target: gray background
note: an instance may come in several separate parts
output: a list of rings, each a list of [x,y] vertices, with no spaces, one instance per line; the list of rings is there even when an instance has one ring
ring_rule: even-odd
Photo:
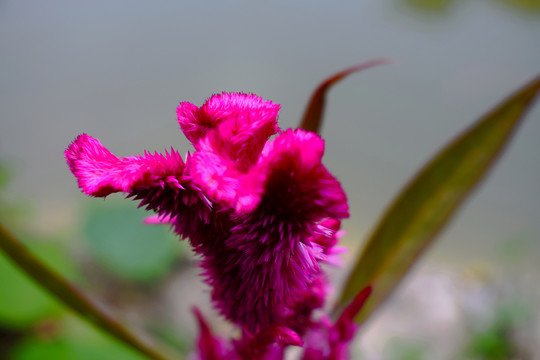
[[[63,159],[63,150],[76,135],[84,131],[98,138],[116,154],[124,156],[148,150],[160,150],[172,146],[186,152],[189,148],[175,121],[175,108],[180,100],[199,105],[213,93],[224,91],[253,92],[282,105],[279,124],[284,128],[296,126],[312,89],[325,77],[352,64],[383,56],[393,58],[397,63],[352,76],[330,91],[323,135],[327,142],[326,165],[339,177],[349,195],[352,219],[345,224],[356,243],[362,240],[396,192],[438,148],[516,88],[540,72],[540,17],[488,0],[457,2],[444,11],[431,13],[404,6],[400,1],[288,1],[266,2],[234,1],[209,2],[193,1],[4,1],[0,2],[0,157],[12,163],[18,175],[11,189],[12,196],[24,196],[37,206],[38,226],[50,229],[70,224],[78,204],[84,202]],[[519,236],[537,238],[540,233],[540,141],[540,107],[536,105],[493,174],[472,199],[434,251],[458,258],[488,256],[489,242]]]

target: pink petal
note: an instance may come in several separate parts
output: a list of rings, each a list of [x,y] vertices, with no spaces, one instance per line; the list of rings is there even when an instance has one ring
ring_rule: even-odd
[[[215,151],[208,143],[207,139],[204,139],[199,143],[204,150],[198,151],[193,155],[190,162],[189,171],[193,180],[212,201],[218,202],[236,210],[238,213],[252,211],[259,203],[262,190],[260,178],[259,174],[245,174],[240,171],[232,160]]]
[[[169,214],[164,216],[156,214],[156,215],[149,216],[142,220],[144,224],[153,225],[170,224],[174,221]]]
[[[197,341],[198,359],[201,360],[233,360],[238,359],[231,350],[233,349],[227,349],[227,343],[222,339],[215,336],[201,313],[197,308],[193,308],[193,311],[197,319],[199,327],[199,336]]]
[[[153,154],[147,153],[143,156],[136,156],[124,158],[117,157],[108,150],[96,139],[86,134],[80,134],[65,151],[66,159],[71,170],[77,179],[79,186],[83,192],[91,196],[104,197],[115,192],[131,193],[133,190],[155,186],[163,186],[167,185],[172,187],[181,188],[179,181],[183,174],[185,165],[180,155],[174,149],[164,155],[157,153]]]
[[[301,130],[288,130],[279,135],[265,146],[254,171],[259,171],[263,173],[263,200],[271,209],[278,210],[282,216],[288,216],[303,222],[318,221],[328,218],[339,220],[349,216],[346,196],[339,182],[328,171],[321,162],[324,151],[324,142],[318,135]]]
[[[208,131],[217,127],[217,122],[221,120],[208,117],[206,113],[202,111],[196,106],[188,102],[181,102],[177,110],[178,121],[182,131],[188,140],[189,140],[195,145],[197,144],[199,139],[204,138]]]
[[[211,97],[199,108],[189,103],[181,103],[177,111],[178,119],[181,129],[197,150],[201,150],[199,142],[203,139],[209,139],[212,147],[223,156],[228,158],[237,163],[237,168],[244,173],[257,159],[259,154],[268,138],[278,130],[277,123],[277,117],[280,106],[253,94],[233,93],[223,93]]]

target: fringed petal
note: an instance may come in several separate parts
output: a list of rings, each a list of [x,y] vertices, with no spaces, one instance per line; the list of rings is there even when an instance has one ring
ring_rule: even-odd
[[[147,217],[143,219],[143,223],[146,224],[151,225],[155,225],[170,224],[174,223],[174,221],[171,217],[170,215],[160,216],[162,215],[153,215]]]
[[[196,152],[192,157],[189,168],[189,172],[193,180],[210,199],[225,206],[236,210],[236,212],[244,212],[253,210],[259,204],[262,191],[260,174],[254,173],[242,173],[232,160],[215,151],[208,138],[200,141],[201,150]]]
[[[260,97],[252,94],[234,93],[222,93],[211,97],[199,108],[189,103],[181,103],[177,111],[179,124],[186,137],[192,142],[196,150],[200,150],[201,146],[200,141],[208,138],[213,148],[223,156],[235,162],[239,171],[245,172],[257,159],[259,154],[268,138],[278,131],[277,118],[280,106],[269,101],[265,101]]]
[[[200,313],[195,311],[200,329],[197,360],[241,359],[277,360],[283,358],[286,345],[301,345],[303,335],[314,338],[326,336],[326,344],[309,345],[305,354],[322,354],[317,346],[326,346],[333,359],[344,359],[345,347],[355,330],[348,309],[335,325],[312,319],[313,310],[322,307],[330,286],[321,268],[321,263],[337,263],[340,220],[348,216],[347,199],[341,186],[321,162],[324,151],[324,142],[318,135],[301,130],[288,130],[269,141],[270,137],[278,131],[277,120],[279,106],[252,94],[225,93],[211,97],[200,107],[182,102],[177,110],[179,125],[197,151],[183,161],[177,152],[120,158],[111,153],[95,139],[85,134],[80,135],[65,151],[66,159],[83,192],[91,196],[102,197],[114,192],[124,192],[148,209],[158,213],[146,223],[168,223],[182,237],[188,237],[196,252],[201,255],[201,264],[206,280],[212,289],[212,299],[221,313],[243,329],[242,338],[228,343],[215,336]]]
[[[261,155],[254,171],[262,172],[264,181],[264,197],[261,201],[261,205],[285,218],[294,219],[298,222],[306,222],[319,221],[325,218],[342,219],[349,216],[346,195],[337,179],[331,175],[321,162],[324,151],[324,142],[318,135],[298,129],[299,130],[289,130],[279,135],[272,141],[268,142]]]
[[[160,222],[170,223],[177,234],[184,238],[189,237],[195,247],[199,246],[214,232],[208,225],[210,221],[212,204],[198,188],[193,186],[190,177],[185,174],[186,166],[179,153],[172,149],[164,154],[154,153],[122,158],[116,156],[108,150],[96,139],[86,134],[78,136],[65,152],[66,159],[83,192],[91,196],[104,197],[115,192],[123,192],[135,200],[140,200],[139,206],[158,213],[157,217],[149,221],[155,223],[158,218]]]
[[[328,317],[324,316],[319,322],[313,324],[310,330],[305,337],[305,345],[302,360],[349,360],[350,356],[348,347],[359,327],[354,322],[354,317],[360,312],[372,291],[372,287],[368,286],[359,293],[345,309],[333,325]]]
[[[197,352],[195,355],[195,360],[240,360],[236,355],[231,347],[225,340],[215,336],[200,311],[196,307],[192,310],[196,316],[199,328],[199,336],[197,342]]]
[[[289,326],[289,321],[297,323],[294,317],[300,307],[306,315],[305,320],[309,319],[312,310],[322,305],[324,294],[315,293],[320,289],[327,288],[314,286],[316,281],[321,281],[322,277],[319,262],[331,259],[332,248],[337,241],[336,232],[340,224],[339,219],[348,216],[346,197],[339,183],[326,169],[321,162],[325,144],[317,135],[305,132],[289,130],[281,134],[265,147],[256,165],[246,175],[251,181],[241,181],[236,188],[252,190],[254,200],[247,206],[242,207],[235,203],[235,217],[222,253],[218,256],[209,256],[201,264],[206,269],[207,280],[212,288],[212,298],[225,317],[251,331],[257,331],[273,324],[282,324],[297,330],[298,326]],[[309,308],[302,306],[309,300]],[[337,219],[329,221],[328,216]]]
[[[86,134],[80,134],[65,151],[66,159],[71,170],[75,176],[82,191],[90,196],[103,197],[115,192],[131,193],[135,190],[151,187],[163,187],[167,186],[178,189],[182,188],[179,181],[183,174],[185,165],[179,153],[171,149],[171,152],[164,155],[157,153],[153,154],[147,153],[143,156],[136,156],[124,158],[117,157],[108,150],[96,139]]]

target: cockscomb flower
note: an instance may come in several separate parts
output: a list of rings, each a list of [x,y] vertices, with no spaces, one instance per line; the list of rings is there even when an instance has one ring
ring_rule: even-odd
[[[305,345],[302,360],[350,360],[349,345],[353,338],[359,327],[353,320],[363,307],[372,292],[372,287],[368,286],[358,293],[350,304],[344,310],[334,324],[327,316],[323,316],[319,321],[312,323],[308,332],[305,337]]]
[[[199,335],[197,343],[197,351],[190,360],[284,360],[285,348],[290,345],[304,346],[300,360],[350,360],[349,346],[359,327],[354,321],[355,316],[360,312],[373,289],[369,286],[359,292],[334,323],[326,314],[316,320],[307,321],[308,328],[303,340],[294,332],[287,328],[277,326],[268,328],[264,331],[254,335],[244,333],[241,339],[235,340],[228,340],[214,335],[210,327],[198,309],[193,309],[199,324]]]
[[[246,334],[273,334],[272,329],[288,328],[300,336],[307,331],[307,324],[313,310],[322,306],[326,292],[326,281],[320,264],[332,261],[336,253],[335,245],[341,219],[348,217],[348,208],[345,194],[340,185],[321,162],[324,151],[324,142],[317,134],[301,130],[279,130],[277,123],[279,106],[252,94],[225,93],[213,96],[200,107],[182,102],[177,111],[180,128],[196,149],[183,160],[177,151],[172,149],[164,154],[150,153],[124,158],[115,156],[96,139],[86,134],[79,135],[65,152],[66,159],[83,192],[90,196],[103,197],[115,192],[123,192],[157,215],[148,221],[169,223],[180,238],[188,238],[200,257],[205,278],[211,289],[212,300],[223,316],[241,327]]]
[[[254,334],[244,331],[240,339],[233,340],[225,339],[215,335],[202,314],[195,307],[194,312],[198,322],[199,330],[199,336],[196,346],[198,351],[192,355],[191,360],[276,360],[283,360],[286,347],[291,345],[302,346],[303,342],[299,336],[293,331],[285,327],[275,326],[269,327],[264,330]]]

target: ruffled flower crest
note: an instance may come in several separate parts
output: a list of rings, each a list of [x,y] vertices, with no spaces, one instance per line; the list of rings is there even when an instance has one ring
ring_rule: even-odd
[[[193,144],[195,152],[184,159],[173,149],[163,154],[154,153],[123,158],[115,156],[97,140],[85,134],[79,135],[65,152],[66,159],[83,192],[90,196],[103,197],[115,192],[123,192],[158,214],[147,221],[151,223],[169,223],[180,237],[189,239],[195,250],[200,256],[205,278],[211,289],[212,300],[222,315],[242,328],[242,338],[229,343],[213,335],[200,313],[196,313],[201,330],[199,359],[282,359],[285,345],[301,345],[301,337],[323,327],[312,319],[312,311],[323,306],[329,287],[320,263],[338,264],[339,248],[335,246],[340,235],[340,220],[348,216],[347,199],[341,186],[321,162],[324,152],[324,142],[318,135],[302,130],[287,130],[281,133],[277,123],[279,106],[252,94],[225,93],[213,96],[200,107],[184,102],[177,108],[178,122],[185,135]]]
[[[190,171],[195,182],[214,200],[220,202],[237,210],[244,208],[253,208],[258,201],[258,197],[253,190],[252,177],[246,175],[257,161],[261,152],[270,136],[274,135],[279,129],[277,125],[279,106],[252,94],[223,93],[219,95],[215,95],[199,108],[189,103],[181,103],[177,111],[179,124],[186,137],[191,141],[196,150],[191,164]]]

